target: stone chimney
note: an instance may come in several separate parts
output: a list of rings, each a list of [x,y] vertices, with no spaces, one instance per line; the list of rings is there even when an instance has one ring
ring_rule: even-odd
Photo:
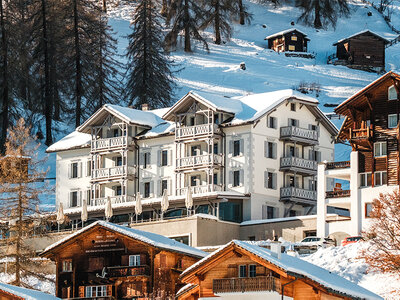
[[[143,103],[141,107],[142,109],[142,111],[148,111],[149,109],[149,105],[147,103]]]

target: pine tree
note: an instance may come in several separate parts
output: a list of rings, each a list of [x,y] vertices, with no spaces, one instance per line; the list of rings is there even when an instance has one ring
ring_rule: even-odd
[[[162,34],[162,28],[159,22],[159,16],[153,3],[152,0],[142,0],[135,10],[133,24],[133,31],[128,35],[129,43],[127,54],[128,61],[127,66],[127,80],[125,90],[130,105],[140,108],[143,103],[149,104],[153,108],[167,107],[170,103],[174,85],[173,81],[174,77],[171,70],[172,64],[163,49]]]
[[[195,0],[171,0],[169,11],[167,15],[167,24],[172,23],[171,28],[165,39],[166,47],[169,49],[176,46],[178,37],[182,31],[184,34],[184,52],[191,52],[191,37],[203,43],[208,52],[208,45],[206,41],[199,32],[199,24],[203,23],[202,21],[205,15],[204,7],[201,5],[201,1]]]
[[[5,145],[6,147],[5,155],[0,157],[0,216],[3,221],[8,221],[8,227],[9,237],[3,240],[8,247],[7,251],[2,253],[2,258],[8,257],[12,259],[13,263],[13,270],[15,274],[15,279],[11,284],[33,288],[22,279],[28,276],[32,276],[43,280],[47,280],[44,275],[37,273],[41,263],[39,260],[32,259],[36,256],[34,250],[27,240],[36,233],[35,228],[41,220],[37,210],[39,203],[39,196],[48,191],[45,185],[39,185],[37,181],[42,181],[46,175],[46,171],[42,170],[44,162],[38,159],[36,154],[39,145],[35,143],[34,139],[30,134],[30,128],[25,126],[25,121],[21,118],[12,129],[8,131],[8,139]]]
[[[347,16],[351,13],[348,4],[348,0],[296,0],[296,6],[300,7],[303,11],[299,19],[299,20],[304,22],[305,24],[312,25],[316,28],[320,28],[328,26],[330,24],[334,27],[336,26],[337,18],[340,16]]]
[[[10,96],[9,87],[9,75],[8,64],[9,56],[8,43],[9,45],[8,36],[8,24],[5,11],[5,0],[0,0],[0,14],[1,48],[1,87],[1,122],[0,145],[0,152],[4,154],[5,148],[5,143],[7,135],[7,131],[9,124]]]

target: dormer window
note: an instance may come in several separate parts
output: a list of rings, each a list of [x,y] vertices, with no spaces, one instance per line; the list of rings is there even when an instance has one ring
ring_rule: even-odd
[[[388,100],[397,100],[397,93],[396,89],[394,85],[393,85],[389,87],[388,90]]]

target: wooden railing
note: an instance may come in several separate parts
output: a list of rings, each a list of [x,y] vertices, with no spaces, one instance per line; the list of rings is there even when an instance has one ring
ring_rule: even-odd
[[[338,162],[328,162],[326,165],[326,169],[337,169],[350,168],[350,161],[340,161]]]
[[[326,194],[326,198],[335,198],[350,197],[350,190],[337,190],[335,191],[327,191]]]
[[[107,267],[107,272],[108,272],[107,276],[110,277],[116,277],[137,276],[150,276],[150,267],[146,265],[143,265],[139,266],[127,266]]]
[[[356,140],[363,139],[367,139],[372,137],[372,131],[369,126],[368,128],[354,129],[349,129],[349,133],[350,139]]]
[[[263,277],[243,278],[235,278],[213,279],[213,293],[217,294],[220,293],[247,292],[268,291],[272,291],[276,292],[281,293],[281,284],[280,279],[270,276],[261,276]]]
[[[194,137],[212,135],[217,131],[218,127],[216,124],[208,123],[206,124],[197,125],[193,126],[181,127],[176,128],[175,133],[176,140],[177,139],[191,138]]]
[[[135,175],[136,173],[136,167],[132,166],[118,166],[114,167],[108,168],[93,169],[92,172],[92,180],[110,179],[117,178],[130,175]]]
[[[223,187],[220,185],[208,184],[210,185],[203,185],[193,186],[189,187],[192,189],[192,194],[202,194],[210,192],[221,191],[223,191]],[[185,188],[178,188],[177,191],[177,196],[179,196],[186,195],[187,191],[187,187],[183,187]]]
[[[135,197],[131,196],[119,195],[121,196],[111,196],[111,203],[113,204],[117,204],[122,203],[131,202],[135,201]],[[90,202],[90,206],[100,206],[105,205],[107,201],[107,197],[103,197],[105,198],[99,198],[91,199]]]
[[[92,151],[105,150],[109,149],[122,148],[127,147],[128,145],[131,141],[131,137],[123,136],[118,136],[120,137],[116,137],[100,139],[92,140],[91,145],[91,147]]]
[[[317,199],[317,192],[312,190],[308,190],[295,187],[282,187],[280,190],[280,198],[283,199],[297,198],[312,201],[316,201]]]
[[[285,138],[292,139],[292,138],[296,139],[300,139],[306,141],[306,140],[310,142],[312,144],[318,143],[318,132],[315,130],[307,129],[294,126],[287,126],[285,127],[281,127],[280,130],[280,136],[281,138]]]
[[[295,168],[314,173],[317,171],[318,164],[316,161],[310,160],[305,159],[297,157],[282,157],[280,160],[280,168]]]
[[[208,155],[189,156],[191,157],[178,158],[176,161],[176,167],[177,169],[184,168],[190,168],[213,165],[222,165],[223,159],[223,155],[217,154],[206,154]]]

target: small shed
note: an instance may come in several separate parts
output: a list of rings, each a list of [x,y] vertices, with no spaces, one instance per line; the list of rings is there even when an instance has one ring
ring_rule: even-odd
[[[364,31],[354,34],[346,38],[340,40],[333,44],[337,48],[336,53],[337,60],[334,64],[346,65],[353,68],[365,70],[383,71],[385,67],[385,47],[389,42],[388,40],[369,30],[364,30]]]
[[[273,50],[277,52],[307,52],[307,44],[310,40],[305,33],[304,33],[294,28],[285,30],[266,37],[265,40],[269,41],[268,42],[268,48]]]

